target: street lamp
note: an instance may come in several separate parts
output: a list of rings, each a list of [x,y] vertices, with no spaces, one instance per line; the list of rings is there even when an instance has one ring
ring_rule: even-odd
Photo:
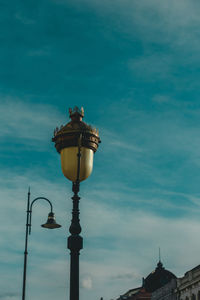
[[[73,202],[72,218],[69,230],[71,234],[68,238],[68,248],[70,251],[70,300],[79,300],[79,253],[83,246],[83,239],[79,234],[81,233],[81,229],[79,217],[79,202],[80,198],[78,195],[80,182],[90,176],[93,166],[93,156],[97,149],[100,141],[98,130],[83,122],[84,112],[83,108],[79,109],[78,107],[74,107],[73,111],[70,107],[69,112],[71,120],[67,125],[55,129],[52,141],[55,142],[55,146],[61,157],[61,165],[64,176],[72,182],[72,190],[74,194],[72,198]]]
[[[61,227],[61,225],[57,224],[55,218],[53,211],[52,203],[47,198],[43,197],[39,197],[35,198],[30,204],[30,189],[29,187],[27,202],[27,207],[26,224],[25,243],[24,258],[24,262],[23,279],[22,298],[22,300],[25,300],[26,284],[26,276],[27,264],[27,260],[28,250],[27,252],[28,246],[28,235],[32,234],[31,233],[31,227],[32,211],[32,207],[34,203],[38,200],[44,200],[48,202],[50,206],[51,210],[49,214],[48,215],[47,223],[40,225],[45,228],[52,229]]]

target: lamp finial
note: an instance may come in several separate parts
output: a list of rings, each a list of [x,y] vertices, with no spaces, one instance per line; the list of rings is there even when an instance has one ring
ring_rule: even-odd
[[[72,120],[72,121],[76,120],[80,120],[81,121],[84,116],[84,109],[82,106],[80,110],[78,107],[79,106],[75,106],[72,110],[72,108],[69,108],[69,113],[70,117]]]

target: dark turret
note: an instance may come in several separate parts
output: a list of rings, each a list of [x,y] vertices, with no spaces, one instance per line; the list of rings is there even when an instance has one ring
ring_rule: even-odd
[[[170,279],[176,278],[176,276],[171,272],[167,270],[163,267],[163,265],[160,260],[159,261],[155,270],[150,273],[144,280],[143,286],[146,290],[148,292],[153,292],[166,284],[172,280]]]

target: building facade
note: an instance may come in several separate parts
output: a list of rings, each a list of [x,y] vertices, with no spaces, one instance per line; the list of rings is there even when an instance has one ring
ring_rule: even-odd
[[[151,299],[154,300],[200,300],[200,265],[198,265],[198,266],[192,269],[185,273],[185,274],[182,278],[172,279],[169,283],[158,289],[153,292],[152,295]]]
[[[151,299],[154,300],[177,300],[177,279],[173,278],[171,281],[162,287],[156,290],[152,293],[152,295]]]
[[[185,273],[185,274],[182,278],[178,278],[177,281],[177,290],[178,296],[177,298],[181,300],[200,300],[200,265],[198,265],[198,266]]]
[[[144,287],[140,287],[138,288],[137,288],[130,290],[123,295],[122,295],[116,300],[140,300],[138,299],[147,300],[151,300],[151,293],[147,292]]]

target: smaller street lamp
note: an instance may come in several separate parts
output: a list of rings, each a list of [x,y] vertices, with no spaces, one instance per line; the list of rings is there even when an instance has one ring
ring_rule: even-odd
[[[56,223],[55,216],[53,212],[53,207],[51,201],[44,197],[39,197],[35,198],[30,204],[30,187],[28,193],[27,206],[26,226],[25,241],[24,260],[23,280],[22,299],[23,300],[25,300],[26,284],[26,278],[27,264],[27,260],[28,250],[27,252],[28,246],[28,235],[32,234],[31,233],[31,227],[32,211],[32,207],[34,203],[38,200],[44,200],[48,202],[50,206],[51,210],[49,214],[48,215],[47,223],[40,225],[45,228],[52,229],[61,227],[62,226]]]

